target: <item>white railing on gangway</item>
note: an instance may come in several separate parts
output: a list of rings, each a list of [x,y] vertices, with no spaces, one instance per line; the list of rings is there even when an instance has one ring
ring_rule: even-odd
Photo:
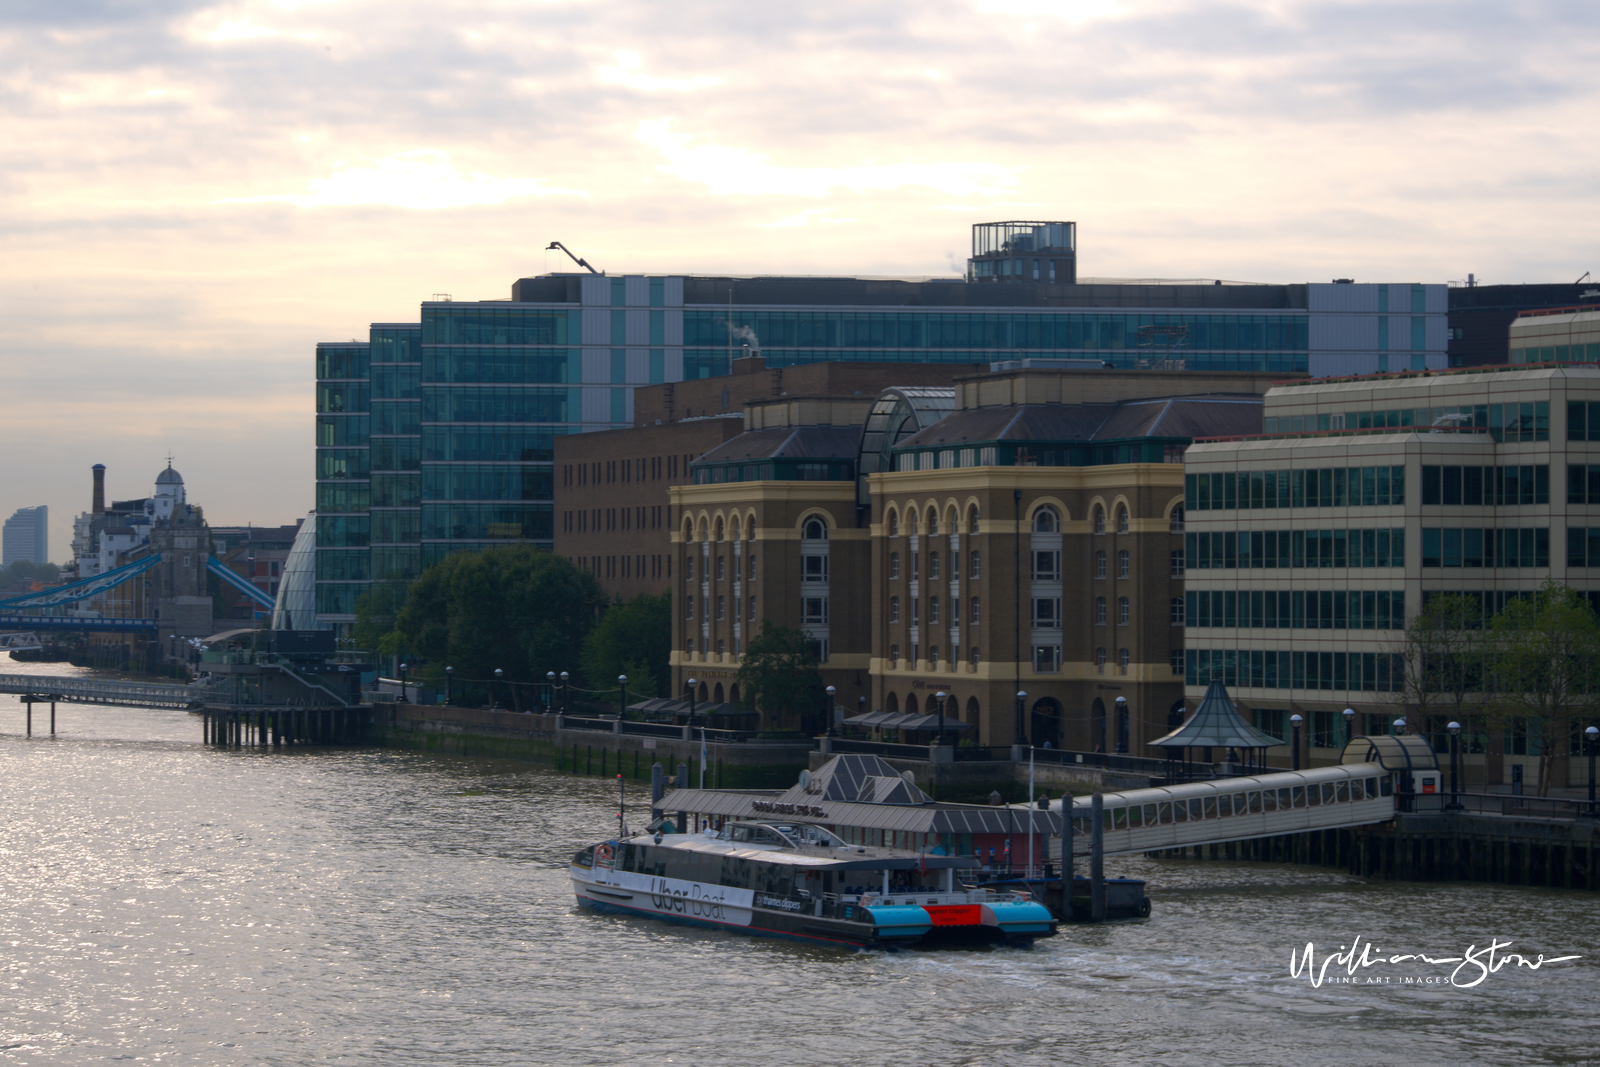
[[[193,698],[193,688],[187,685],[131,682],[94,678],[0,674],[0,693],[28,695],[65,702],[119,704],[170,707],[187,707]]]

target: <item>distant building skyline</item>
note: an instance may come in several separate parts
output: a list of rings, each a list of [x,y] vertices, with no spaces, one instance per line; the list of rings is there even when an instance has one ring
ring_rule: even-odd
[[[15,562],[26,560],[38,564],[49,563],[48,507],[44,505],[18,508],[5,523],[3,529],[3,546],[0,550],[0,565],[9,566]]]

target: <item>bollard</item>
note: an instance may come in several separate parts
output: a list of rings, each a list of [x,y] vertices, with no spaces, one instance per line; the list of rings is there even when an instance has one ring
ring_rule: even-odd
[[[664,768],[658,760],[651,766],[651,797],[652,819],[659,819],[662,815],[660,803],[665,791],[666,778]]]
[[[1090,884],[1091,898],[1091,919],[1095,922],[1105,921],[1106,905],[1103,865],[1103,795],[1097,792],[1092,797],[1091,858]]]

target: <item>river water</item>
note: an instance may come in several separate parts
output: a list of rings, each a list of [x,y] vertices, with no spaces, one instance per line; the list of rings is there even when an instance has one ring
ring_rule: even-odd
[[[1109,872],[1147,878],[1154,911],[1150,920],[1074,927],[1031,949],[829,951],[577,911],[564,867],[569,855],[615,826],[615,784],[519,765],[370,750],[216,751],[200,745],[200,721],[189,713],[61,705],[54,740],[43,708],[28,741],[15,697],[0,697],[0,1063],[68,1065],[121,1061],[207,1065],[833,1064],[838,1065],[1537,1065],[1600,1063],[1600,895],[1462,884],[1394,885],[1289,865],[1113,860]],[[1357,985],[1290,977],[1290,954],[1313,940],[1319,957],[1359,937],[1388,955],[1456,956],[1497,939],[1528,955],[1585,957],[1532,970],[1512,963],[1470,988],[1449,984],[1454,966],[1406,962],[1357,967]],[[4,664],[11,673],[78,673],[68,666]]]

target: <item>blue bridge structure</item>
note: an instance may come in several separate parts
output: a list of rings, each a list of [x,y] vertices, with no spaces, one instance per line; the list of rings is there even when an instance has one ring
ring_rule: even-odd
[[[50,615],[31,612],[68,605],[99,596],[143,574],[161,562],[161,554],[155,553],[92,577],[0,601],[0,631],[134,633],[156,634],[159,620],[152,618],[118,618],[93,615]],[[270,610],[275,606],[275,598],[229,568],[214,556],[207,556],[207,570],[230,588],[251,598],[259,608]]]

